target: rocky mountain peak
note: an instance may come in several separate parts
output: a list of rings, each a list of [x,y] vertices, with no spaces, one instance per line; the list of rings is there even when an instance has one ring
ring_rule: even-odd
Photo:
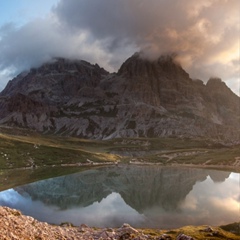
[[[207,91],[213,100],[212,101],[218,102],[219,108],[223,109],[222,108],[228,109],[228,113],[231,108],[234,111],[239,111],[240,104],[240,100],[238,96],[234,94],[226,84],[226,83],[221,80],[223,79],[218,78],[214,77],[216,78],[210,78],[207,83],[206,86]]]
[[[223,82],[221,78],[213,77],[211,77],[208,81],[206,85],[206,86],[208,89],[208,90],[216,92],[220,92],[222,91],[226,92],[227,91],[231,92],[231,91],[227,86],[225,82]]]
[[[136,77],[140,76],[149,77],[157,77],[170,74],[174,76],[184,75],[184,77],[189,77],[189,74],[184,71],[179,63],[175,61],[175,55],[173,54],[165,55],[161,56],[157,59],[153,60],[150,59],[145,57],[142,53],[137,52],[125,61],[120,68],[117,74],[126,77]]]
[[[56,57],[51,60],[51,61],[44,64],[38,68],[32,68],[31,71],[32,73],[47,74],[61,73],[65,72],[74,73],[78,72],[85,73],[90,73],[95,70],[97,70],[103,74],[108,74],[108,72],[102,68],[100,68],[98,64],[94,65],[86,61],[82,60],[75,60]]]
[[[149,60],[140,53],[136,53],[124,62],[118,72],[110,74],[102,68],[82,60],[71,60],[60,58],[56,58],[40,67],[21,74],[9,82],[5,89],[0,93],[0,124],[36,129],[41,132],[79,136],[79,137],[105,139],[119,137],[147,137],[170,136],[193,137],[206,136],[214,138],[223,138],[233,141],[238,140],[240,135],[235,129],[239,129],[239,97],[232,92],[221,79],[211,78],[205,86],[201,80],[193,81],[176,61],[174,55],[166,55],[154,60]]]
[[[82,60],[73,60],[61,58],[56,58],[51,61],[46,63],[39,67],[30,69],[30,71],[22,73],[8,83],[5,89],[1,92],[1,96],[12,96],[19,93],[30,96],[35,99],[44,98],[46,102],[50,101],[61,101],[64,97],[69,96],[76,96],[83,87],[95,87],[98,85],[102,78],[109,74],[107,71],[100,67],[96,64],[94,65]]]
[[[180,64],[175,61],[175,55],[173,54],[160,56],[158,59],[152,60],[146,57],[141,53],[136,53],[125,61],[122,65],[117,74],[121,77],[126,79],[128,85],[127,89],[131,91],[130,95],[134,97],[136,101],[144,102],[151,105],[158,106],[162,106],[166,108],[172,107],[175,108],[177,102],[182,101],[182,99],[191,95],[195,93],[192,89],[193,81],[190,79],[189,74],[184,71]]]

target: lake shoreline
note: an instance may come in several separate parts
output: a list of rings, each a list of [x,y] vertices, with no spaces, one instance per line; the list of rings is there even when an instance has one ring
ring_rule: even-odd
[[[168,163],[164,164],[160,163],[155,163],[144,161],[131,161],[127,163],[123,162],[97,162],[77,163],[73,163],[57,165],[43,166],[34,166],[17,168],[1,169],[4,170],[28,170],[40,168],[50,167],[54,168],[55,167],[95,167],[108,166],[129,165],[137,165],[144,166],[142,165],[169,167],[181,167],[196,168],[221,170],[232,171],[238,173],[240,173],[240,162],[236,166],[235,164],[231,165],[215,164],[195,164],[191,163],[187,164],[183,163]]]
[[[238,165],[217,165],[201,164],[197,164],[189,163],[191,164],[178,163],[174,163],[164,164],[160,163],[142,162],[131,162],[128,164],[137,165],[153,165],[167,167],[182,167],[195,168],[208,169],[217,170],[221,170],[232,171],[238,173],[240,172],[240,164]]]
[[[117,161],[119,162],[95,162],[62,164],[58,165],[37,166],[14,168],[8,168],[0,169],[1,178],[0,179],[0,191],[2,191],[21,185],[27,184],[32,182],[46,179],[79,172],[86,168],[96,168],[109,166],[110,167],[126,165],[141,166],[154,166],[165,167],[188,168],[193,168],[215,170],[226,171],[230,171],[236,173],[240,173],[240,165],[222,165],[198,164],[170,163],[164,164],[160,163],[156,163],[143,161],[135,161],[123,162]],[[26,177],[21,180],[18,176],[26,176]],[[53,169],[58,173],[53,175]],[[37,172],[33,176],[32,172]],[[29,173],[31,176],[31,178],[28,177]],[[24,174],[22,173],[19,174],[19,172],[24,172]],[[49,172],[46,174],[44,173]]]

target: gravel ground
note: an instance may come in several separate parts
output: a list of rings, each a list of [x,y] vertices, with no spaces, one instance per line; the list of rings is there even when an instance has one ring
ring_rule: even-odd
[[[111,240],[116,239],[137,239],[141,240],[148,239],[160,239],[145,235],[141,232],[133,228],[129,224],[124,224],[121,228],[115,229],[107,228],[103,229],[99,229],[91,228],[85,225],[82,225],[78,227],[73,227],[69,225],[65,224],[65,226],[57,226],[48,224],[44,222],[40,222],[31,217],[22,215],[21,212],[7,207],[0,207],[0,239],[3,240],[13,239],[20,240],[22,239],[27,240],[44,240],[49,239],[53,240],[56,239],[60,240],[65,239],[69,240],[82,239],[86,240],[99,239],[107,239]]]

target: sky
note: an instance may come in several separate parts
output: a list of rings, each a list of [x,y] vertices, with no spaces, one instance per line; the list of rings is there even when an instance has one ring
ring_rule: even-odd
[[[123,62],[137,51],[143,52],[145,57],[154,60],[163,54],[176,53],[177,59],[193,79],[200,79],[206,82],[211,77],[219,77],[239,96],[240,84],[240,0],[234,0],[113,0],[49,0],[45,1],[33,0],[0,0],[0,92],[8,81],[21,72],[30,68],[39,66],[43,63],[50,60],[54,57],[64,57],[74,59],[81,59],[98,64],[110,72],[117,71]]]

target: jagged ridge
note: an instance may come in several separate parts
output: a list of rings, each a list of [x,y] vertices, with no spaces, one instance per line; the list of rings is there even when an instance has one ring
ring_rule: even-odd
[[[84,61],[67,60],[59,58],[40,67],[21,74],[9,82],[5,89],[0,93],[0,124],[35,129],[42,132],[77,136],[81,137],[102,139],[118,137],[150,137],[167,136],[190,137],[208,137],[220,140],[235,142],[239,140],[239,98],[219,79],[211,78],[205,86],[201,80],[194,81],[189,76],[175,60],[173,56],[163,56],[156,60],[152,61],[142,58],[140,54],[135,54],[125,61],[117,73],[110,74],[102,68]]]

